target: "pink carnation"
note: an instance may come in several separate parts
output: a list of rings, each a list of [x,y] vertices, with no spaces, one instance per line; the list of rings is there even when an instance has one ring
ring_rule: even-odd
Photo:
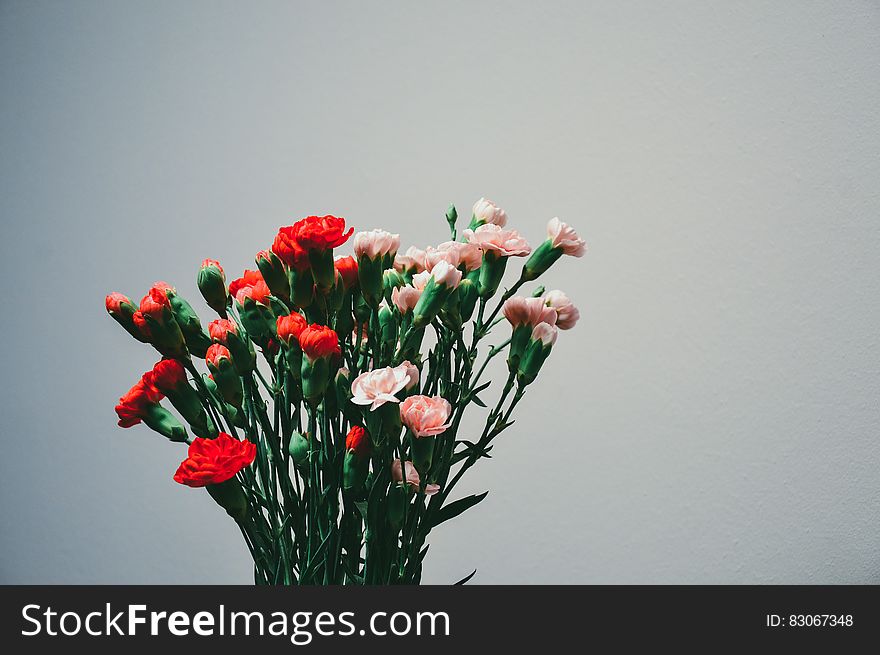
[[[393,368],[387,367],[366,372],[361,374],[351,384],[352,402],[359,405],[370,405],[371,412],[387,402],[400,402],[396,395],[412,381],[408,363]]]
[[[416,437],[431,437],[442,433],[451,425],[448,421],[452,411],[451,403],[439,396],[432,397],[421,395],[414,395],[405,399],[400,407],[401,422],[411,430]]]
[[[394,268],[399,272],[414,271],[418,273],[426,270],[426,252],[411,245],[403,255],[399,253],[395,256],[394,263]]]
[[[474,205],[472,211],[474,218],[478,221],[484,224],[494,224],[503,227],[506,225],[508,217],[505,211],[490,200],[481,197]]]
[[[405,462],[406,476],[406,484],[416,490],[420,487],[420,477],[415,467],[410,460]],[[398,458],[392,463],[391,470],[393,480],[397,483],[403,482],[403,477],[401,463]],[[440,490],[440,486],[436,484],[427,484],[425,488],[425,494],[429,496],[435,494]]]
[[[514,296],[507,300],[501,309],[504,315],[514,328],[524,325],[535,326],[542,323],[555,325],[557,321],[557,311],[552,307],[546,305],[544,298],[527,298],[519,296]]]
[[[580,257],[586,252],[586,244],[584,240],[580,238],[574,229],[554,216],[547,224],[547,233],[553,247],[562,250],[564,254]]]
[[[553,290],[544,296],[544,300],[547,306],[556,310],[557,318],[555,325],[560,329],[567,330],[575,326],[580,316],[579,311],[566,294],[559,290]]]
[[[401,287],[396,287],[392,290],[391,299],[393,303],[401,314],[405,314],[414,309],[421,295],[422,290],[410,285],[406,285]]]
[[[519,256],[525,256],[531,252],[531,248],[527,241],[515,230],[506,230],[495,224],[485,224],[474,230],[465,230],[464,235],[469,243],[479,246],[484,252],[491,251],[502,257]]]
[[[396,253],[400,245],[400,238],[398,234],[392,234],[386,231],[379,229],[363,232],[359,232],[354,235],[353,244],[354,252],[357,257],[366,256],[368,259],[375,260],[383,256]]]

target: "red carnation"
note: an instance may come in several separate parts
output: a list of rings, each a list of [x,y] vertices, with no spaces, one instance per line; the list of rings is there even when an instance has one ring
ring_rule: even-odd
[[[293,234],[296,242],[303,250],[326,250],[335,248],[346,242],[353,232],[353,227],[345,232],[345,219],[330,215],[320,217],[316,216],[309,216],[293,224]]]
[[[176,289],[171,285],[163,281],[156,281],[149,290],[149,294],[156,302],[163,303],[167,300],[166,292],[169,290],[176,293]]]
[[[106,310],[110,313],[120,313],[121,309],[121,305],[126,304],[132,306],[134,306],[131,300],[123,294],[118,292],[114,292],[106,296],[105,301]]]
[[[235,296],[236,300],[239,304],[243,304],[246,297],[264,305],[269,305],[269,298],[271,292],[266,283],[262,280],[251,286],[245,286],[239,289]]]
[[[302,330],[299,336],[299,343],[304,353],[311,361],[332,356],[341,356],[341,351],[336,332],[328,327],[317,324],[311,324]]]
[[[215,368],[219,368],[220,361],[225,358],[231,362],[231,354],[227,347],[219,343],[212,344],[207,350],[205,357],[207,363]]]
[[[228,336],[230,333],[234,335],[238,334],[237,326],[233,321],[226,319],[217,319],[208,324],[208,331],[212,340],[223,345],[228,346]]]
[[[232,478],[241,470],[253,462],[256,455],[256,445],[249,441],[240,441],[221,431],[215,439],[196,438],[189,447],[187,459],[182,462],[173,478],[176,482],[192,487],[203,487],[208,485],[219,484]]]
[[[155,364],[152,370],[144,374],[143,379],[144,382],[163,394],[167,395],[171,394],[182,385],[187,383],[186,372],[184,367],[178,360],[172,359],[163,359]]]
[[[158,321],[162,321],[164,312],[167,307],[170,311],[170,302],[164,293],[151,288],[150,293],[143,297],[139,306],[139,310],[143,315],[151,317]]]
[[[351,256],[344,256],[336,259],[334,263],[336,270],[342,278],[345,289],[349,289],[358,283],[358,267],[356,259]]]
[[[233,298],[237,297],[239,291],[245,287],[252,287],[259,283],[264,283],[262,275],[259,271],[249,270],[245,270],[243,276],[232,281],[229,286],[229,293]]]
[[[299,340],[300,335],[307,326],[307,321],[301,314],[295,312],[289,315],[277,317],[276,329],[278,338],[289,346],[292,340]]]
[[[303,271],[309,267],[308,252],[298,243],[294,234],[295,226],[287,226],[280,228],[275,238],[271,249],[288,267],[293,268],[299,271]]]
[[[369,439],[365,429],[356,425],[351,428],[346,437],[345,448],[349,451],[353,451],[360,459],[369,455],[370,447]]]
[[[131,427],[141,422],[147,412],[150,405],[158,404],[164,396],[161,392],[150,384],[142,377],[120,400],[115,409],[119,418],[118,425],[124,428]]]

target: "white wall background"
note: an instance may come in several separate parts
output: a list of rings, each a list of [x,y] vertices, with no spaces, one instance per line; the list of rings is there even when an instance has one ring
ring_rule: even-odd
[[[450,199],[465,209],[482,194],[499,201],[529,240],[540,241],[545,220],[555,214],[576,225],[592,247],[586,258],[564,260],[547,281],[567,291],[583,309],[582,323],[561,337],[543,379],[522,403],[518,424],[504,435],[492,459],[474,469],[465,488],[492,491],[485,503],[435,534],[426,572],[428,582],[452,582],[477,567],[479,583],[880,583],[880,265],[880,6],[874,2],[594,2],[446,3],[3,2],[0,6],[0,273],[3,279],[0,492],[0,582],[249,582],[249,559],[235,529],[207,497],[170,480],[183,451],[145,429],[116,429],[114,402],[155,358],[103,315],[103,295],[117,289],[139,297],[155,279],[166,279],[196,301],[195,273],[202,257],[218,257],[233,275],[269,244],[278,226],[315,211],[342,214],[359,228],[385,227],[420,245],[446,238],[442,212]]]

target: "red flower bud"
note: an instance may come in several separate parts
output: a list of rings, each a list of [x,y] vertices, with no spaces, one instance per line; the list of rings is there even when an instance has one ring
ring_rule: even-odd
[[[358,267],[356,259],[351,256],[344,256],[336,259],[334,263],[336,270],[342,278],[344,287],[347,291],[358,283]]]
[[[138,310],[132,316],[133,322],[145,340],[149,342],[152,338],[150,330],[143,313]]]
[[[163,359],[155,364],[152,370],[144,374],[143,379],[145,383],[149,385],[162,394],[167,395],[172,395],[177,388],[188,383],[184,366],[177,359]]]
[[[345,444],[346,450],[354,452],[360,458],[367,457],[370,452],[370,445],[369,438],[366,431],[363,427],[355,425],[350,430],[347,435]]]
[[[140,303],[139,310],[143,315],[149,316],[160,322],[163,321],[163,315],[166,308],[170,311],[170,302],[165,294],[163,290],[158,289],[154,286],[146,296],[144,296]]]
[[[216,260],[206,259],[201,264],[197,278],[197,284],[202,295],[210,307],[223,316],[225,316],[228,297],[225,278],[225,274],[221,265]]]
[[[204,259],[200,267],[200,270],[211,268],[215,268],[221,276],[225,277],[224,271],[221,265],[218,261],[211,259]]]
[[[115,409],[119,418],[118,425],[124,428],[130,427],[140,423],[145,416],[150,405],[158,404],[164,396],[161,392],[142,378],[121,398]]]
[[[301,271],[309,268],[309,260],[307,251],[298,243],[294,234],[294,230],[295,226],[288,226],[280,228],[276,236],[271,249],[288,267]]]
[[[189,447],[187,459],[182,462],[173,478],[176,482],[192,487],[203,487],[208,485],[219,484],[232,478],[241,470],[252,463],[256,456],[256,445],[249,441],[240,441],[225,433],[221,432],[215,439],[196,438]]]
[[[253,286],[260,282],[264,282],[262,275],[258,270],[245,270],[242,277],[233,280],[229,286],[229,292],[232,297],[236,297],[239,291],[243,288],[249,286]]]
[[[294,312],[293,314],[278,317],[276,327],[278,338],[288,346],[292,340],[298,341],[302,332],[307,326],[307,321],[300,313]]]
[[[228,359],[231,363],[231,354],[227,347],[219,343],[214,343],[207,350],[205,357],[207,364],[215,368],[219,368],[222,359]]]
[[[261,280],[252,286],[245,286],[239,289],[235,296],[236,300],[239,304],[244,304],[245,298],[250,298],[256,302],[269,306],[269,296],[272,294],[265,282]]]
[[[121,305],[125,304],[133,307],[134,305],[128,297],[121,293],[117,292],[114,292],[106,296],[105,301],[105,305],[108,313],[112,314],[116,313],[117,314],[123,311]]]
[[[304,354],[312,361],[323,358],[327,358],[331,356],[341,356],[341,351],[336,332],[328,327],[317,324],[311,324],[302,330],[299,336],[299,342]]]
[[[215,342],[228,346],[228,334],[238,335],[237,325],[232,321],[227,319],[217,319],[208,324],[208,331],[211,339]]]

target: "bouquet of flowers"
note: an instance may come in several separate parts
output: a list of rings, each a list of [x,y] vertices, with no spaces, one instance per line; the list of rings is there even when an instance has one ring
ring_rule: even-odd
[[[487,493],[451,499],[458,481],[478,460],[490,456],[494,439],[512,424],[512,414],[555,344],[558,329],[571,329],[580,315],[565,293],[537,288],[527,297],[515,295],[523,286],[539,278],[562,255],[582,256],[586,246],[571,227],[554,217],[547,225],[547,239],[534,250],[516,230],[506,229],[507,213],[485,198],[475,203],[469,226],[458,239],[456,207],[446,210],[452,240],[423,250],[412,247],[399,254],[400,236],[379,229],[353,234],[354,256],[333,256],[353,235],[343,218],[310,216],[279,230],[270,249],[256,254],[256,267],[227,285],[222,265],[211,259],[203,261],[196,280],[206,303],[218,316],[205,327],[191,305],[169,284],[157,281],[138,305],[119,292],[106,296],[106,310],[132,337],[155,348],[163,358],[120,399],[116,411],[122,428],[143,423],[171,441],[189,445],[173,480],[190,487],[203,487],[236,523],[252,555],[256,584],[418,584],[431,530],[479,503]],[[491,409],[485,400],[492,382],[482,378],[489,361],[506,352],[508,374]],[[489,410],[481,434],[459,434],[462,418],[470,405]],[[527,257],[515,284],[498,294],[509,258]],[[511,329],[497,345],[483,346],[492,329],[505,320]],[[197,360],[204,361],[208,373],[199,371]],[[176,414],[161,403],[166,398]]]

